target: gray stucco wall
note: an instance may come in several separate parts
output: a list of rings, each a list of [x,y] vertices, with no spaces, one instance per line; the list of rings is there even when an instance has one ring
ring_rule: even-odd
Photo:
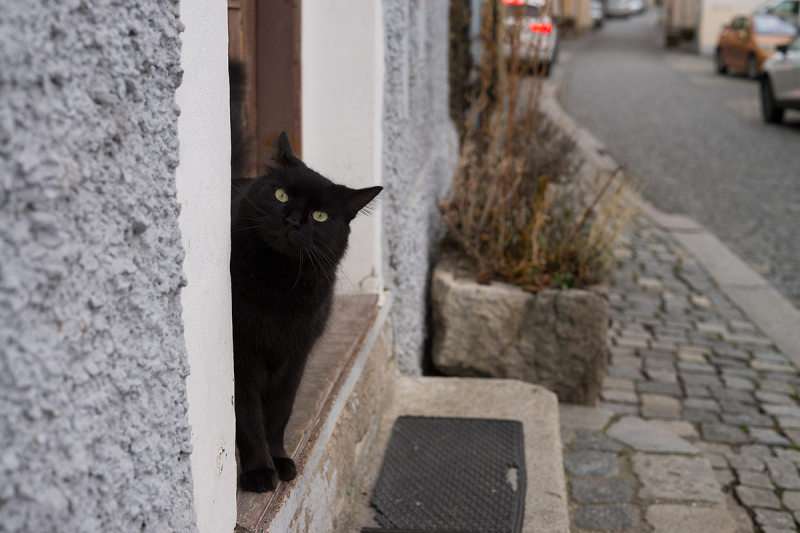
[[[191,531],[195,530],[189,455],[191,451],[184,380],[188,370],[181,323],[179,292],[184,283],[174,173],[178,161],[177,114],[173,93],[181,80],[178,0],[67,0],[56,2],[9,0],[0,8],[0,531],[71,532]]]
[[[437,205],[448,190],[457,153],[457,135],[449,117],[448,98],[448,36],[449,4],[448,0],[384,0],[386,50],[385,55],[386,73],[384,97],[384,132],[383,175],[386,188],[382,201],[387,250],[387,281],[395,296],[396,350],[398,367],[403,374],[419,374],[425,334],[426,294],[432,248],[443,233],[441,220]]]

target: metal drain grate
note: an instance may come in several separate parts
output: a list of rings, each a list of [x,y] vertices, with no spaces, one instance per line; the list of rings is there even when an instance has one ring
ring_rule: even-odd
[[[371,503],[378,510],[375,519],[381,528],[363,528],[361,533],[519,533],[522,529],[526,482],[522,423],[517,421],[459,418],[405,417],[396,420],[380,475]]]

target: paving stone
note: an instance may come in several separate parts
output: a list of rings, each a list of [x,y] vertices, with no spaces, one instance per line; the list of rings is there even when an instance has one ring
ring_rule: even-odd
[[[627,379],[638,380],[642,379],[643,377],[641,373],[638,369],[632,367],[626,366],[622,366],[612,365],[607,368],[607,375],[614,377],[625,378]]]
[[[734,414],[742,414],[749,413],[758,414],[759,412],[755,406],[756,405],[734,400],[722,399],[720,401],[720,406],[723,412]],[[743,391],[726,391],[729,392],[745,392]]]
[[[636,388],[639,393],[646,393],[667,395],[680,398],[682,394],[681,389],[677,382],[673,383],[654,381],[641,381],[636,384]]]
[[[580,450],[588,450],[605,451],[617,453],[622,451],[623,447],[619,444],[598,433],[589,431],[579,431],[576,439],[573,445],[573,449]]]
[[[727,444],[699,441],[694,444],[705,453],[714,453],[725,456],[727,458],[738,457],[739,453],[735,451],[732,446]]]
[[[657,455],[635,454],[632,458],[633,469],[639,478],[642,485],[638,495],[640,499],[649,500],[657,500],[661,499],[692,502],[702,501],[720,503],[725,500],[709,463],[705,458],[671,455]]]
[[[741,485],[735,487],[735,491],[740,501],[746,506],[752,508],[756,508],[781,509],[781,503],[778,497],[772,490],[768,490]]]
[[[758,387],[762,390],[770,391],[779,393],[792,394],[796,393],[795,387],[790,384],[783,382],[779,381],[767,380],[761,380]]]
[[[717,356],[729,359],[744,361],[749,361],[751,358],[750,354],[743,350],[734,348],[728,345],[722,345],[714,348],[714,352]]]
[[[637,369],[641,369],[642,363],[641,358],[634,354],[616,354],[612,355],[611,362],[612,366],[627,367],[631,367]]]
[[[685,505],[660,504],[649,506],[646,512],[646,521],[654,528],[652,533],[737,533],[737,526],[724,504],[711,507],[697,507]]]
[[[727,369],[734,370],[742,369],[747,370],[752,370],[748,368],[748,367],[746,362],[735,360],[727,359],[716,356],[709,357],[709,362],[717,367],[721,372]]]
[[[791,440],[794,445],[800,447],[800,430],[792,429],[783,429],[783,433]]]
[[[666,431],[638,417],[628,416],[623,418],[608,429],[606,434],[638,451],[646,452],[669,453],[698,454],[700,450],[689,442]]]
[[[722,387],[722,383],[719,378],[714,375],[696,374],[681,374],[680,378],[685,386],[697,386]]]
[[[646,338],[632,337],[619,337],[614,340],[615,344],[620,347],[637,348],[646,348],[649,346],[648,342],[649,342]]]
[[[600,402],[599,407],[610,410],[617,415],[638,415],[639,408],[638,405],[607,402]]]
[[[776,486],[782,489],[795,490],[800,490],[800,478],[796,466],[792,462],[777,458],[766,459],[766,463],[772,480]]]
[[[588,407],[561,403],[559,406],[559,415],[561,427],[573,428],[578,429],[599,430],[603,429],[614,415],[613,411],[598,407]]]
[[[724,334],[724,337],[727,341],[741,345],[758,346],[771,346],[774,344],[772,340],[766,337],[743,334],[729,334]]]
[[[720,408],[718,404],[715,400],[707,399],[688,399],[684,401],[684,407],[691,409],[703,410],[715,412],[719,412]]]
[[[739,471],[738,474],[740,484],[745,486],[758,488],[772,491],[774,490],[774,486],[770,479],[767,475],[761,473],[744,471]]]
[[[690,295],[690,302],[694,305],[698,307],[709,309],[713,307],[713,305],[710,299],[704,296],[698,295]]]
[[[800,491],[796,491],[784,490],[781,496],[783,505],[785,506],[793,512],[800,511]]]
[[[720,335],[728,333],[727,325],[720,323],[712,323],[698,322],[694,325],[699,332],[705,333],[720,334]]]
[[[701,433],[704,440],[715,442],[720,442],[732,444],[741,444],[749,442],[750,438],[746,433],[737,427],[711,422],[703,422],[701,425]]]
[[[706,364],[707,360],[706,355],[700,354],[692,351],[678,350],[678,361],[682,362],[698,364]]]
[[[728,414],[726,413],[722,415],[723,421],[727,424],[735,426],[745,426],[768,427],[772,427],[774,424],[774,420],[768,415],[748,413],[744,414]]]
[[[794,366],[787,364],[782,364],[756,359],[750,360],[750,367],[757,371],[788,374],[797,374],[797,370]]]
[[[680,418],[681,406],[681,401],[670,396],[650,394],[641,394],[641,406],[640,410],[643,418],[650,419],[648,418],[671,419],[676,420]]]
[[[782,404],[795,405],[795,400],[787,394],[783,394],[759,390],[754,393],[755,397],[759,400],[765,403],[776,404]]]
[[[621,503],[630,501],[633,494],[633,489],[629,481],[618,479],[574,479],[569,481],[571,488],[572,499],[579,504],[616,503]]]
[[[777,528],[769,526],[766,526],[761,529],[762,533],[796,533],[797,530],[795,529]]]
[[[756,521],[760,526],[765,527],[785,528],[792,530],[795,528],[794,521],[791,514],[787,512],[762,509],[755,509]]]
[[[563,428],[563,426],[560,430],[560,435],[563,449],[567,449],[574,438],[576,433],[575,429],[567,428]]]
[[[749,427],[749,432],[752,439],[756,442],[774,446],[783,446],[787,447],[791,445],[790,441],[772,429]]]
[[[735,368],[726,368],[721,370],[724,376],[736,377],[748,379],[758,379],[759,377],[757,372],[749,368],[743,367],[737,367]]]
[[[794,405],[786,405],[768,404],[764,404],[762,407],[765,412],[774,416],[783,416],[800,419],[800,406]]]
[[[728,469],[714,469],[714,474],[721,487],[725,488],[733,484],[736,480],[732,472]]]
[[[698,423],[719,423],[719,415],[710,411],[690,409],[684,409],[682,413],[681,418],[686,421]]]
[[[564,456],[564,465],[570,475],[578,477],[611,477],[616,476],[619,472],[619,466],[616,454],[603,452],[591,451],[584,451],[570,454]]]
[[[680,346],[678,349],[678,357],[683,360],[689,360],[683,358],[696,357],[702,357],[706,356],[711,355],[712,352],[709,348],[700,346],[692,346],[688,345],[686,346]]]
[[[686,396],[689,398],[711,398],[711,393],[707,387],[697,386],[691,386],[685,388]]]
[[[630,379],[610,377],[606,377],[603,381],[603,389],[609,389],[627,391],[634,392],[635,390],[634,381]]]
[[[695,439],[699,438],[699,433],[692,424],[684,421],[664,420],[649,420],[648,422],[660,428],[680,437],[690,439]]]
[[[774,449],[776,456],[780,459],[790,461],[796,464],[800,464],[800,451],[794,449],[788,448],[776,447]]]
[[[756,457],[760,459],[765,460],[773,457],[772,450],[767,446],[763,444],[751,444],[747,445],[740,446],[740,454],[748,456]]]
[[[704,364],[685,362],[679,362],[677,365],[679,370],[683,373],[703,374],[707,374],[716,375],[716,370],[713,365],[708,364]]]
[[[674,370],[660,369],[652,369],[648,368],[645,372],[648,378],[656,382],[659,382],[671,384],[677,384],[678,381],[677,374]]]
[[[722,455],[714,453],[704,453],[703,456],[708,459],[710,463],[714,469],[721,469],[728,468],[728,462],[726,458]]]
[[[764,460],[758,457],[748,455],[736,454],[736,455],[727,456],[730,464],[737,472],[746,471],[750,471],[760,473],[764,471],[765,465]]]
[[[782,430],[800,429],[800,419],[788,417],[777,417],[778,424],[779,424]]]
[[[638,404],[639,400],[638,395],[634,392],[615,390],[609,390],[603,389],[601,392],[601,397],[605,402],[619,403]]]
[[[755,389],[755,385],[751,380],[743,378],[735,377],[727,377],[723,376],[723,381],[726,387],[733,389],[738,390],[750,391]]]
[[[737,526],[737,533],[755,533],[755,527],[748,510],[737,501],[732,493],[733,492],[726,492],[726,506],[729,513]],[[712,532],[704,532],[708,533]]]
[[[630,530],[635,526],[628,506],[624,504],[619,505],[601,505],[580,507],[576,513],[573,522],[577,527],[590,530]]]
[[[753,357],[759,360],[782,364],[786,365],[790,363],[788,359],[784,356],[774,351],[759,351],[761,350],[753,352]]]

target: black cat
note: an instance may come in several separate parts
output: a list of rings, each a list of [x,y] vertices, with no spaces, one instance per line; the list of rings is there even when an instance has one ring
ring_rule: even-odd
[[[379,186],[356,190],[332,182],[309,168],[294,154],[284,131],[277,140],[274,166],[257,179],[234,179],[232,183],[231,264],[235,389],[236,436],[241,468],[240,484],[243,489],[258,492],[273,490],[279,480],[292,480],[296,475],[296,466],[284,449],[284,433],[309,353],[324,330],[330,313],[338,266],[347,248],[351,222],[383,189]]]

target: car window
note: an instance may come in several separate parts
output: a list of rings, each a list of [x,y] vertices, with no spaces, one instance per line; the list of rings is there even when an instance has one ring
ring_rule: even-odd
[[[755,27],[755,33],[762,35],[797,35],[797,29],[793,26],[776,15],[759,14],[753,16]]]
[[[790,0],[781,2],[770,9],[769,12],[779,15],[789,15],[796,14],[798,10],[798,5],[800,5],[800,2],[792,1]]]
[[[789,43],[788,50],[796,51],[800,51],[800,37],[796,37],[790,44]]]

